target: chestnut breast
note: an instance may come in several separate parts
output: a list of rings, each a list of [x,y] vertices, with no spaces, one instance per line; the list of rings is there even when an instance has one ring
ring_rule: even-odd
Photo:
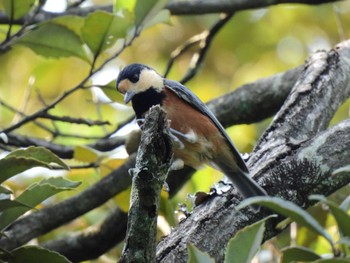
[[[214,160],[223,153],[228,153],[230,150],[225,139],[224,138],[210,118],[200,112],[185,101],[177,96],[172,90],[165,88],[165,97],[163,100],[162,106],[167,113],[168,118],[170,121],[170,127],[184,134],[193,134],[196,139],[196,142],[192,143],[180,138],[179,139],[184,145],[184,149],[180,149],[175,143],[174,152],[175,157],[183,160],[185,164],[197,169],[205,163],[213,164]],[[224,158],[229,158],[230,162],[235,160],[226,155]]]

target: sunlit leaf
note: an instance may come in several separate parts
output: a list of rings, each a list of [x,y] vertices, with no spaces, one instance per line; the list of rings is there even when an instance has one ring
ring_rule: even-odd
[[[192,244],[188,244],[188,259],[187,263],[212,263],[216,262],[211,258],[208,253],[200,251],[196,246]]]
[[[135,24],[137,25],[141,25],[141,24],[145,25],[149,22],[148,21],[152,19],[156,16],[159,11],[163,9],[167,2],[167,0],[137,0],[134,12],[135,12]]]
[[[350,237],[350,216],[336,204],[335,203],[331,201],[326,199],[326,197],[318,195],[314,195],[309,198],[312,200],[316,200],[321,202],[327,204],[333,215],[337,223],[340,232],[343,236]]]
[[[115,196],[114,200],[115,202],[118,206],[123,212],[127,212],[129,209],[130,203],[130,199],[131,187],[128,187],[127,189],[121,192],[117,195]]]
[[[144,29],[151,27],[154,25],[161,23],[169,23],[170,19],[170,15],[171,15],[169,10],[168,9],[164,9],[162,10],[161,10],[154,16],[147,20],[144,26]]]
[[[135,6],[136,2],[136,0],[115,0],[114,8],[114,12],[116,12],[120,10],[125,9],[129,11],[130,12],[132,12]]]
[[[16,157],[32,158],[43,162],[48,163],[46,164],[54,163],[62,167],[62,168],[69,169],[69,167],[56,155],[49,150],[44,147],[38,146],[40,147],[31,146],[25,149],[19,149],[14,151],[9,154],[6,158],[15,156]]]
[[[125,159],[119,159],[113,158],[115,159],[106,159],[101,162],[100,167],[100,172],[101,176],[105,176],[109,174],[124,163],[125,161]]]
[[[60,16],[52,20],[52,23],[58,24],[64,26],[73,31],[76,35],[80,36],[81,34],[82,27],[84,26],[84,23],[85,19],[83,17],[74,15],[67,15],[63,16]]]
[[[54,23],[49,22],[41,25],[37,28],[31,31],[30,31],[17,41],[17,43],[25,46],[31,49],[39,55],[46,57],[60,58],[61,57],[71,57],[71,56],[80,58],[90,63],[87,55],[82,45],[80,37],[71,30],[65,26]]]
[[[250,263],[255,255],[258,251],[262,242],[264,234],[265,228],[265,222],[270,218],[275,216],[272,215],[261,220],[238,231],[236,235],[229,241],[225,255],[225,263]]]
[[[16,199],[16,201],[26,205],[26,207],[16,207],[10,208],[0,214],[0,230],[2,229],[29,210],[48,198],[62,191],[71,190],[77,187],[81,183],[68,180],[60,177],[45,179],[38,183],[34,183],[19,196]]]
[[[131,18],[126,15],[122,17],[118,15],[112,14],[102,11],[96,11],[96,12],[89,14],[82,29],[82,37],[84,41],[95,55],[100,54],[101,52],[115,44],[118,39],[126,37],[126,36],[131,25]]]
[[[297,262],[301,261],[305,262],[306,261],[314,261],[321,258],[320,256],[313,251],[305,247],[289,247],[282,250],[280,251],[282,252],[281,263]]]
[[[73,157],[74,159],[79,161],[92,163],[97,161],[99,156],[99,155],[98,151],[86,146],[77,145],[76,147],[75,145]]]
[[[323,227],[306,211],[292,202],[284,200],[280,198],[274,197],[254,197],[244,200],[239,206],[238,204],[237,209],[241,209],[244,207],[256,204],[269,208],[277,213],[290,218],[300,224],[314,231],[325,238],[329,242],[332,247],[334,246],[333,241],[331,237]]]
[[[66,258],[58,253],[45,249],[41,247],[33,246],[24,246],[22,247],[21,247],[11,251],[11,256],[9,256],[6,260],[6,262],[11,263],[24,263],[22,262],[29,263],[47,262],[54,263],[68,263],[72,262],[70,261]]]
[[[101,89],[104,93],[111,101],[116,102],[123,104],[124,104],[124,100],[122,95],[121,93],[117,91],[116,86],[116,82],[115,80],[102,87],[100,87]]]
[[[0,160],[0,171],[1,169],[0,178],[0,183],[1,183],[15,175],[16,175],[29,169],[35,167],[41,167],[50,168],[50,166],[46,163],[32,158],[16,157],[7,157],[5,158]]]
[[[2,0],[6,15],[7,14],[8,17],[12,17],[14,19],[18,19],[25,15],[31,10],[34,5],[36,1],[34,0]]]

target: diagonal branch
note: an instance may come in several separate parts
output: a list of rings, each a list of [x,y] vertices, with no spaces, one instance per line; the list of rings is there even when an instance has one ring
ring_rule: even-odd
[[[203,63],[206,55],[210,47],[212,42],[216,35],[222,28],[232,17],[233,13],[229,14],[222,14],[218,21],[208,30],[203,31],[203,32],[192,37],[179,47],[174,50],[171,55],[165,70],[164,77],[166,77],[170,71],[172,66],[177,58],[180,56],[191,47],[196,44],[200,45],[199,46],[199,51],[192,56],[192,60],[188,69],[185,75],[180,82],[184,84],[194,77],[197,73],[200,67]]]
[[[301,75],[286,102],[255,148],[248,164],[257,179],[270,195],[276,195],[293,202],[305,208],[309,206],[308,195],[317,193],[330,194],[350,182],[349,172],[331,176],[337,169],[347,165],[350,157],[350,119],[343,122],[323,132],[327,128],[332,117],[337,109],[350,95],[350,41],[345,41],[329,52],[318,52],[309,59]],[[187,243],[193,243],[201,250],[207,252],[218,261],[223,261],[224,248],[230,238],[240,229],[266,216],[267,212],[254,213],[248,210],[238,213],[233,209],[241,200],[234,189],[221,196],[216,196],[205,203],[197,207],[192,215],[167,237],[161,241],[158,247],[158,262],[186,262],[187,258]],[[273,223],[268,226],[266,238],[270,238],[277,234]]]
[[[198,0],[186,1],[176,0],[170,2],[166,7],[172,15],[195,15],[219,13],[232,13],[237,11],[262,8],[274,5],[283,4],[295,4],[297,3],[311,5],[317,5],[327,3],[339,2],[339,0],[282,0],[284,1],[276,0],[258,0],[254,1],[248,0]],[[42,11],[39,13],[31,23],[40,23],[60,16],[69,15],[85,16],[97,10],[102,10],[108,12],[113,12],[113,5],[104,5],[102,6],[92,6],[81,8],[82,7],[71,8],[63,13],[57,13]],[[0,24],[8,24],[10,19],[2,13],[0,13]],[[23,24],[26,20],[26,18],[22,18],[13,21],[14,24]]]

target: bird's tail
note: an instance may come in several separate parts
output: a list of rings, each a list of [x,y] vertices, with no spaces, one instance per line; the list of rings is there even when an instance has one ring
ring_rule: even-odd
[[[231,172],[225,172],[225,174],[234,184],[238,189],[245,199],[246,198],[247,198],[255,196],[267,196],[267,194],[265,190],[260,186],[250,177],[248,173],[244,172],[239,169],[238,168],[235,172],[229,171]]]

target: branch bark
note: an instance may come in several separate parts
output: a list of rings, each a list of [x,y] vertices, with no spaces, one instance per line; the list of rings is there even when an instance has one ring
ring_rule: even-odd
[[[350,120],[345,121],[325,131],[332,117],[337,109],[350,95],[350,41],[340,43],[335,49],[328,52],[318,52],[309,59],[300,77],[284,105],[257,145],[248,163],[253,175],[269,194],[278,196],[291,201],[305,208],[309,206],[308,195],[317,193],[330,194],[350,182],[349,173],[333,174],[337,169],[347,165],[350,157]],[[216,196],[196,208],[191,216],[166,238],[162,240],[158,246],[157,261],[162,262],[187,262],[187,244],[191,243],[197,246],[200,250],[208,252],[218,262],[222,261],[225,246],[230,238],[240,229],[266,216],[269,212],[254,213],[248,209],[238,212],[234,209],[240,199],[235,189],[221,196]],[[274,227],[278,220],[268,223],[265,239],[271,238],[278,233]]]
[[[271,1],[267,0],[258,0],[254,1],[246,0],[194,0],[190,1],[171,1],[166,7],[172,15],[197,15],[215,13],[230,13],[242,10],[254,9],[267,7],[273,5],[286,3],[293,4],[300,3],[298,4],[317,5],[327,3],[337,2],[340,0],[275,0]],[[104,6],[93,6],[82,8],[81,7],[71,8],[63,13],[57,13],[42,11],[38,14],[32,22],[33,24],[43,22],[60,16],[67,15],[87,16],[89,14],[97,10],[102,10],[108,12],[113,12],[113,5],[106,5]],[[4,13],[0,13],[0,24],[9,24],[9,18]],[[26,17],[12,21],[15,24],[24,24],[26,20]]]
[[[50,241],[42,245],[45,248],[58,252],[66,257],[73,262],[78,262],[96,258],[103,254],[125,238],[127,218],[127,214],[117,208],[98,226],[85,230],[83,233],[70,235],[61,239]]]
[[[128,215],[128,229],[122,256],[119,261],[123,263],[130,262],[155,262],[156,251],[157,221],[158,213],[160,202],[160,193],[165,182],[172,159],[172,146],[169,134],[166,114],[158,105],[151,108],[145,119],[142,129],[141,141],[136,160],[136,167],[132,170],[133,176],[131,198],[131,203]]]

